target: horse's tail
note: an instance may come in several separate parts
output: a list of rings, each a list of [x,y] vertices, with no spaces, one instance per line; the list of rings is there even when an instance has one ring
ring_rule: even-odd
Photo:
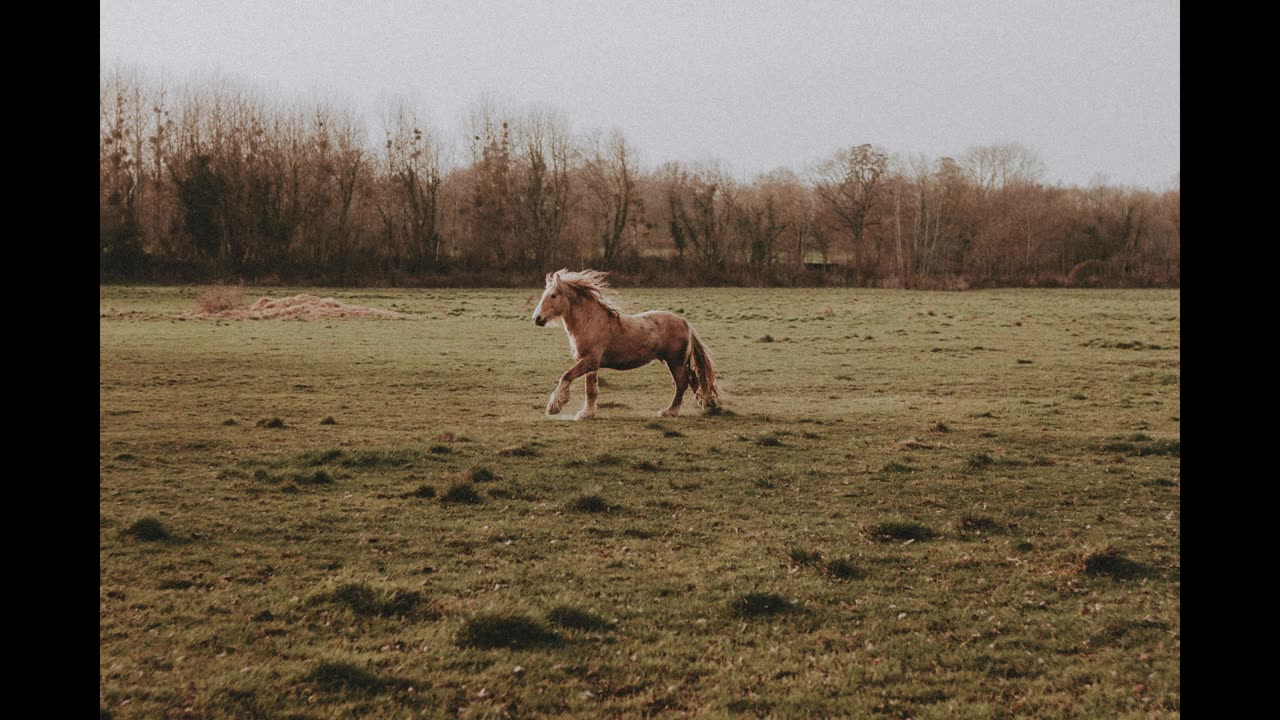
[[[690,341],[687,345],[685,363],[689,371],[693,373],[694,377],[691,385],[701,405],[705,408],[718,408],[719,400],[714,365],[709,353],[693,326],[686,320]]]

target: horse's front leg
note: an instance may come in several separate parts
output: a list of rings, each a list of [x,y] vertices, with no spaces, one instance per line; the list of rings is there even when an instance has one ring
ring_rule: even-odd
[[[575,415],[574,419],[579,420],[588,419],[594,417],[596,409],[596,404],[598,393],[598,374],[595,370],[586,374],[585,378],[586,394],[586,401],[582,409]]]
[[[546,409],[547,415],[557,415],[570,398],[570,385],[576,378],[598,369],[598,361],[593,358],[584,357],[580,359],[563,374],[557,387],[550,397]]]

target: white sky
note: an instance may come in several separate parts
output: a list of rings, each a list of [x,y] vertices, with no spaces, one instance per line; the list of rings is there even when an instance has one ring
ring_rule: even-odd
[[[1036,151],[1048,166],[1048,181],[1084,185],[1100,173],[1111,183],[1165,188],[1180,169],[1180,10],[1177,0],[890,0],[765,2],[760,0],[546,0],[539,2],[479,0],[345,0],[101,0],[100,59],[104,68],[121,63],[180,82],[195,72],[228,74],[282,100],[319,97],[340,100],[364,115],[371,135],[381,134],[377,111],[389,97],[410,97],[450,142],[461,146],[466,110],[486,95],[515,110],[536,102],[564,111],[575,130],[618,127],[639,147],[644,164],[719,159],[743,180],[781,165],[799,171],[840,147],[870,142],[900,154],[957,155],[974,145],[1016,141]]]

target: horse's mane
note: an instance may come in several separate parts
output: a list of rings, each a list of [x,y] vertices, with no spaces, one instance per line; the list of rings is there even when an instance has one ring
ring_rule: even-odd
[[[600,304],[610,316],[620,316],[622,311],[615,298],[607,280],[607,273],[590,269],[581,271],[570,271],[563,269],[557,273],[560,284],[572,290],[575,301],[583,299],[591,299]]]

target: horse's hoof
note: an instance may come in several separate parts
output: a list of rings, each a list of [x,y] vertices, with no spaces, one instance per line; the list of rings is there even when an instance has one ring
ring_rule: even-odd
[[[546,414],[550,416],[557,415],[560,411],[562,407],[561,405],[553,404],[548,404],[546,408]]]
[[[595,417],[595,413],[582,410],[577,413],[574,417],[574,420],[583,420],[590,419]]]
[[[679,413],[679,409],[673,410],[669,408],[668,409],[664,409],[659,412],[657,416],[664,417],[677,417]]]

